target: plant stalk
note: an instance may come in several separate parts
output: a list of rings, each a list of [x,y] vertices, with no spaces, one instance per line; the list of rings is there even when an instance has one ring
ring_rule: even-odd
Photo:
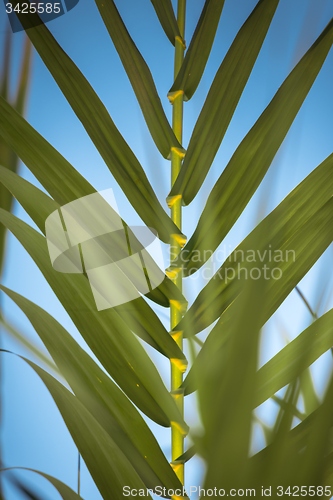
[[[175,44],[174,77],[175,79],[183,62],[185,47],[184,41],[186,0],[178,0],[177,13],[177,21],[182,39],[176,37]],[[171,363],[171,393],[179,409],[182,416],[184,415],[184,393],[179,389],[183,380],[183,373],[177,364]],[[183,92],[178,92],[172,100],[173,109],[172,114],[172,128],[180,144],[182,143],[183,127]],[[171,456],[172,462],[184,453],[184,436],[179,428],[172,426],[171,431]],[[171,186],[173,186],[181,168],[183,158],[183,154],[175,150],[171,150]],[[178,199],[172,203],[171,210],[171,217],[173,222],[182,230],[182,218],[181,199]],[[180,305],[175,303],[171,303],[170,308],[170,326],[172,331],[180,321],[182,317],[182,313]],[[171,243],[171,249],[170,258],[171,262],[176,258],[181,249],[180,240],[173,236]],[[182,483],[184,485],[184,464],[172,464],[173,469]],[[183,336],[182,332],[174,332],[172,336],[182,351],[183,348]],[[172,279],[181,292],[182,290],[182,269]]]

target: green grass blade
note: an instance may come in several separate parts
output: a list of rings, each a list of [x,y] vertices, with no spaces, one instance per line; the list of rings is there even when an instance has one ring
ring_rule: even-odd
[[[332,404],[333,392],[333,380],[331,376],[330,383],[325,395],[325,398],[322,404],[316,413],[316,419],[313,426],[311,434],[309,436],[306,451],[300,459],[300,469],[297,480],[305,480],[319,484],[318,479],[320,481],[325,464],[325,458],[328,452],[331,451],[331,443],[329,438],[331,431],[333,416],[333,408]]]
[[[135,489],[145,488],[144,484],[126,457],[109,435],[80,401],[80,400],[48,373],[29,360],[20,356],[39,376],[49,391],[55,402],[74,441],[93,479],[103,498],[110,498],[116,500],[123,497],[123,486],[129,486]]]
[[[282,272],[281,278],[276,280],[270,277],[267,281],[265,300],[266,305],[262,315],[262,324],[264,324],[318,259],[332,241],[333,237],[332,231],[333,215],[333,198],[320,209],[320,210],[295,232],[293,236],[281,245],[280,250],[285,253],[286,248],[292,248],[295,252],[295,261],[274,262],[274,266],[278,267]],[[233,299],[228,304],[234,301],[224,312],[210,333],[204,345],[184,382],[186,393],[192,392],[195,387],[196,376],[205,364],[210,362],[210,358],[216,350],[221,349],[227,339],[226,333],[238,311],[238,299],[234,300],[240,294],[239,280],[235,279],[232,283],[236,284]],[[199,322],[199,328],[207,326],[201,318],[192,323],[192,330],[185,330],[186,335],[195,333]],[[225,304],[224,294],[220,296],[220,303]],[[211,322],[212,316],[210,315],[207,319]]]
[[[300,477],[299,472],[303,474],[300,462],[304,456],[304,451],[308,449],[310,435],[316,440],[316,426],[320,419],[320,413],[323,409],[318,409],[293,429],[283,436],[279,436],[278,439],[251,458],[250,462],[253,467],[253,473],[261,474],[262,484],[272,485],[278,482],[286,487],[290,484],[296,484],[309,485],[314,484],[323,485],[330,484],[330,477],[332,473],[332,453],[326,453],[332,450],[330,434],[332,432],[333,420],[331,416],[329,419],[328,427],[326,421],[326,442],[328,446],[328,451],[324,450],[324,461],[319,472],[320,476],[315,481],[309,476]],[[312,464],[314,470],[317,464],[318,458],[312,457]],[[328,406],[324,409],[324,413],[330,412]],[[277,452],[282,451],[277,458]]]
[[[113,308],[123,319],[134,332],[153,347],[169,358],[175,358],[185,360],[184,355],[167,331],[155,313],[142,297],[125,304]],[[26,211],[44,235],[45,233],[45,220],[51,213],[60,208],[58,204],[43,192],[16,174],[0,166],[0,181],[17,200]],[[118,243],[122,245],[122,240]]]
[[[153,488],[160,484],[168,488],[178,488],[180,484],[162,452],[154,436],[140,414],[123,393],[57,321],[45,311],[24,297],[0,285],[1,290],[5,292],[18,306],[26,315],[33,326],[76,396],[86,408],[109,434],[128,459],[148,488]]]
[[[95,0],[97,7],[121,60],[134,91],[152,137],[161,154],[167,159],[170,155],[171,148],[175,148],[184,151],[175,136],[165,114],[150,71],[144,59],[131,38],[113,1]]]
[[[258,4],[240,30],[219,69],[214,80],[196,124],[189,143],[180,174],[169,195],[168,200],[177,195],[181,195],[183,204],[188,205],[197,194],[207,174],[222,141],[248,79],[258,56],[277,6],[280,0],[260,0]]]
[[[0,138],[2,137],[10,148],[16,153],[44,187],[57,202],[61,205],[68,203],[79,198],[96,192],[94,188],[76,171],[70,163],[18,114],[5,101],[0,99]],[[148,295],[151,299],[165,307],[169,307],[169,300],[177,300],[181,302],[185,302],[184,298],[169,278],[165,277],[165,281]]]
[[[175,37],[181,37],[176,19],[172,5],[171,0],[150,0],[155,10],[161,25],[163,28],[165,33],[169,39],[172,44],[175,45]]]
[[[257,383],[256,406],[258,406],[294,379],[296,375],[306,369],[323,354],[330,349],[333,344],[333,310],[330,310],[312,324],[286,346],[259,370],[257,376]]]
[[[10,468],[1,469],[0,472],[13,471],[27,471],[32,472],[39,475],[47,480],[54,486],[61,496],[62,500],[82,500],[82,497],[76,493],[69,487],[67,485],[56,478],[50,475],[34,469],[23,467],[8,467]]]
[[[180,324],[180,328],[185,327],[185,322],[193,323],[191,327],[193,333],[197,333],[217,319],[240,291],[238,281],[230,278],[226,281],[225,276],[230,277],[232,268],[236,272],[239,266],[243,266],[242,261],[253,251],[262,253],[271,249],[273,257],[275,251],[283,248],[284,243],[290,238],[327,202],[331,199],[333,188],[333,179],[332,175],[333,163],[333,153],[295,188],[245,239],[231,254],[214,276],[202,290]],[[300,235],[300,239],[306,241],[307,234]],[[258,254],[254,257],[258,264],[259,259]],[[258,234],[262,235],[259,241]],[[293,250],[292,245],[288,249]]]
[[[204,249],[215,250],[236,221],[261,182],[318,74],[333,43],[333,19],[294,69],[282,85],[271,102],[253,127],[240,144],[226,168],[219,178],[210,194],[206,205],[194,233],[182,252],[181,258],[186,251],[189,261],[187,267],[191,267],[193,255],[201,254],[202,262],[195,261],[195,270],[204,263]]]
[[[0,135],[8,145],[21,159],[44,187],[57,202],[61,205],[96,192],[95,190],[84,177],[79,174],[67,160],[54,148],[25,120],[6,102],[0,98]]]
[[[182,65],[177,77],[168,94],[171,100],[175,93],[180,91],[184,92],[184,99],[189,100],[193,95],[201,79],[212,47],[222,10],[224,4],[224,0],[206,0],[199,20]]]
[[[179,230],[172,222],[160,204],[138,160],[116,127],[105,107],[89,83],[81,72],[60,46],[45,26],[41,25],[28,29],[36,20],[35,14],[26,14],[18,16],[36,50],[47,67],[101,155],[112,174],[134,208],[147,225],[159,231],[160,238],[166,243],[170,241],[170,233],[180,234]],[[6,111],[1,109],[2,122],[13,125],[15,120],[8,107]],[[35,144],[35,149],[39,146]]]
[[[198,379],[199,385],[200,406],[205,432],[203,440],[207,459],[207,472],[204,484],[206,489],[217,487],[228,489],[244,480],[251,438],[252,414],[255,392],[255,379],[258,360],[259,342],[259,336],[262,312],[265,307],[265,282],[263,278],[257,281],[242,279],[242,286],[243,292],[238,304],[238,314],[228,329],[228,341],[224,346],[223,354],[219,349],[213,353],[209,364],[204,367]]]
[[[141,345],[132,333],[123,319],[112,308],[105,311],[97,311],[89,284],[84,275],[58,273],[51,267],[45,238],[29,226],[11,214],[0,209],[0,221],[14,234],[34,260],[62,304],[65,308],[84,339],[107,371],[136,405],[151,418],[161,425],[169,426],[171,421],[176,421],[185,429],[187,429],[169,393],[165,387],[154,365]]]

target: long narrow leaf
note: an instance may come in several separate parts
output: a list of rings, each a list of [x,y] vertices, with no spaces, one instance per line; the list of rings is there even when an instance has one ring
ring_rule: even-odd
[[[1,290],[5,292],[20,308],[24,312],[43,342],[68,383],[78,398],[107,432],[127,457],[147,487],[153,488],[160,484],[168,489],[180,487],[180,484],[157,443],[155,438],[140,414],[123,393],[57,321],[45,311],[27,299],[5,287],[0,286]]]
[[[82,175],[74,169],[72,165],[17,113],[5,101],[0,99],[0,137],[2,136],[10,148],[12,148],[55,200],[61,205],[68,203],[81,197],[95,193],[95,190]],[[164,281],[155,289],[149,293],[149,297],[156,302],[165,307],[169,307],[169,300],[176,300],[184,304],[186,303],[185,299],[169,278],[165,277]]]
[[[263,311],[265,307],[265,290],[266,284],[263,276],[257,281],[242,279],[243,292],[238,305],[237,314],[228,332],[228,341],[225,345],[222,360],[220,350],[215,351],[202,374],[203,383],[198,378],[201,409],[205,431],[205,435],[202,439],[205,445],[205,456],[207,456],[207,472],[204,485],[206,489],[213,488],[231,488],[238,482],[242,483],[247,472],[248,452],[251,438],[252,414],[255,392],[255,379],[256,373],[260,330]]]
[[[262,325],[266,322],[296,285],[324,252],[333,239],[332,225],[333,221],[333,198],[302,226],[279,249],[285,253],[288,247],[295,252],[295,260],[279,262],[274,262],[274,267],[281,270],[278,280],[268,275],[265,299],[266,306],[262,315]],[[213,353],[221,349],[228,337],[228,331],[238,310],[238,297],[225,311],[210,333],[204,345],[183,384],[187,393],[192,392],[195,388],[195,380],[202,367],[209,362]],[[187,335],[195,333],[198,321],[191,327],[193,328],[186,331]],[[239,288],[235,294],[236,298],[240,292]],[[221,303],[226,302],[222,295]],[[244,272],[246,266],[242,266]],[[249,275],[248,279],[252,279]],[[238,281],[239,277],[234,282]]]
[[[181,37],[176,19],[172,5],[171,0],[150,0],[155,10],[161,24],[167,36],[172,44],[175,45],[175,37]]]
[[[89,135],[114,177],[133,206],[147,225],[159,231],[160,238],[165,242],[170,242],[170,234],[179,234],[180,231],[163,209],[158,200],[138,160],[116,127],[105,107],[89,83],[78,68],[63,50],[48,30],[43,24],[36,26],[36,14],[20,14],[20,20],[34,46]],[[8,124],[9,118],[7,113],[6,117]],[[33,29],[27,29],[33,25]]]
[[[192,97],[201,79],[212,47],[222,10],[224,4],[224,0],[206,0],[199,20],[187,52],[183,63],[175,81],[168,94],[170,98],[178,91],[184,91],[184,99],[188,100]]]
[[[180,259],[174,265],[179,265],[186,251],[189,269],[195,261],[194,269],[198,269],[207,259],[205,250],[214,251],[229,231],[240,215],[262,180],[287,133],[322,66],[333,43],[333,19],[284,82],[271,102],[237,149],[226,168],[216,183],[210,194],[206,205],[194,233],[180,255]]]
[[[185,361],[184,355],[167,331],[155,313],[142,297],[125,304],[114,308],[133,331],[144,340],[169,358],[176,358]],[[0,186],[2,182],[27,212],[41,231],[45,234],[45,220],[51,213],[60,208],[58,204],[44,193],[24,179],[0,166]]]
[[[159,97],[150,71],[144,59],[131,38],[113,1],[95,0],[97,6],[110,36],[121,59],[123,65],[137,98],[152,137],[162,155],[167,159],[170,155],[171,148],[175,148],[183,151],[181,146],[177,140],[167,119]]]
[[[116,311],[111,309],[97,312],[93,299],[88,280],[83,275],[77,274],[71,275],[57,272],[52,269],[49,258],[45,238],[26,224],[7,212],[0,210],[0,220],[18,239],[35,261],[89,346],[108,372],[135,404],[154,420],[165,426],[169,426],[171,421],[176,421],[186,431],[187,429],[170,395],[166,389],[155,367],[143,348]]]
[[[180,326],[182,329],[186,321],[194,323],[191,328],[193,333],[199,332],[218,318],[239,292],[238,280],[232,278],[243,264],[243,260],[254,254],[254,259],[258,264],[262,255],[270,251],[274,258],[274,251],[282,248],[283,243],[293,236],[323,205],[331,199],[333,192],[333,153],[320,165],[281,202],[279,206],[268,215],[245,239],[231,254],[200,293],[185,316]],[[306,240],[307,234],[300,235],[300,240]],[[292,251],[294,249],[291,245],[288,249]]]
[[[109,435],[101,426],[76,396],[75,396],[54,378],[45,371],[29,360],[20,356],[39,376],[46,386],[54,400],[76,445],[86,464],[103,498],[108,498],[117,500],[123,496],[123,487],[128,486],[132,489],[145,489],[144,484],[139,477],[128,460]],[[98,449],[98,453],[93,451]]]
[[[292,381],[296,373],[304,370],[308,367],[323,354],[330,349],[333,344],[333,310],[330,310],[306,329],[262,367],[258,372],[257,377],[257,383],[256,406],[258,406],[274,394],[283,387]]]
[[[258,4],[240,30],[219,69],[216,75],[198,119],[191,137],[180,173],[168,197],[170,199],[181,194],[183,204],[188,205],[197,194],[207,174],[222,141],[237,105],[257,58],[278,4],[280,0],[260,0]]]

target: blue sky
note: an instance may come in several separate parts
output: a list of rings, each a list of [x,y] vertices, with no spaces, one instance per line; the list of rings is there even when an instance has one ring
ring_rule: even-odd
[[[169,191],[169,162],[161,159],[151,139],[125,72],[92,0],[80,0],[78,6],[67,14],[48,24],[49,29],[87,78],[105,104],[117,126],[139,159],[165,208],[165,198]],[[333,16],[333,3],[329,0],[281,0],[266,41],[213,166],[195,201],[184,209],[184,232],[190,236],[209,192],[238,144],[268,103],[285,77]],[[37,376],[17,357],[1,355],[4,366],[2,394],[4,403],[2,437],[6,465],[31,467],[52,474],[75,488],[77,452],[51,398]],[[333,55],[331,51],[322,70],[276,158],[266,179],[224,243],[231,250],[251,230],[258,218],[272,209],[312,170],[332,152],[333,141],[332,130],[333,102],[332,94],[333,68]],[[113,188],[121,214],[131,225],[140,222],[52,78],[38,56],[34,54],[33,71],[27,116],[28,121],[82,173],[98,190]],[[130,32],[150,67],[168,117],[171,118],[171,107],[165,95],[172,84],[173,64],[173,49],[160,27],[149,0],[118,1],[117,5]],[[7,258],[4,276],[4,284],[32,300],[56,317],[83,345],[72,323],[34,264],[14,238],[9,235],[7,243]],[[185,104],[184,141],[185,148],[212,80],[233,38],[255,5],[257,0],[226,0],[215,42],[205,74],[193,99]],[[282,305],[276,319],[264,329],[262,359],[267,359],[285,344],[276,324],[284,323],[291,338],[310,322],[310,317],[296,294],[292,294]],[[328,250],[301,285],[310,302],[314,303],[317,291],[316,282],[323,284],[323,275],[332,262],[332,250]],[[41,345],[31,326],[9,300],[4,297],[3,301],[6,317],[29,336],[36,344]],[[190,40],[204,0],[188,1],[186,39]],[[55,500],[60,497],[45,481],[26,474],[26,478],[43,492],[43,498]],[[82,496],[88,499],[99,497],[86,472],[82,476]],[[12,77],[14,81],[23,37],[23,33],[15,33],[14,38],[15,64]],[[184,284],[191,303],[203,282],[187,280]],[[0,52],[8,23],[2,3],[0,9]],[[188,475],[188,484],[196,484],[202,473],[199,461]],[[6,336],[3,342],[5,347],[19,353],[25,353],[24,349]],[[169,454],[169,434],[159,431],[162,446]],[[38,183],[25,167],[21,166],[20,174],[38,186]],[[168,365],[157,356],[164,377],[168,384]],[[30,219],[17,204],[14,212],[25,221]],[[322,364],[327,368],[331,360],[325,358]],[[322,370],[318,368],[318,387]],[[189,420],[194,420],[189,406]]]

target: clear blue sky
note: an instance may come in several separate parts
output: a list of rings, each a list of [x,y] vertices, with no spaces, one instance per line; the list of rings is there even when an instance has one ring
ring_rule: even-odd
[[[163,203],[169,190],[169,162],[161,160],[151,139],[120,61],[92,0],[80,0],[78,6],[67,14],[47,25],[64,49],[76,63],[104,102],[117,126],[138,157]],[[184,210],[184,231],[189,236],[195,227],[194,223],[202,209],[208,194],[235,148],[273,96],[285,77],[333,15],[333,3],[329,0],[281,0],[263,48],[213,167],[195,201]],[[39,378],[19,358],[1,354],[4,376],[2,384],[3,412],[2,439],[6,466],[23,466],[42,470],[60,479],[75,489],[77,452],[52,400]],[[266,180],[224,244],[231,250],[255,224],[262,201],[266,203],[264,212],[271,210],[312,170],[333,151],[332,123],[333,109],[332,83],[333,79],[333,54],[332,50],[323,69],[274,162]],[[38,56],[34,53],[33,72],[27,117],[30,123],[55,147],[99,190],[111,187],[115,193],[121,215],[132,225],[139,221],[68,104]],[[160,27],[149,0],[117,0],[117,5],[133,38],[150,66],[168,118],[172,111],[165,94],[172,85],[173,49]],[[4,284],[32,300],[52,314],[79,340],[74,326],[30,258],[12,236],[7,239],[7,255]],[[226,0],[210,61],[195,97],[185,105],[185,147],[214,75],[234,36],[257,2],[253,0]],[[278,317],[285,325],[291,338],[309,323],[310,318],[298,297],[293,294],[280,309]],[[3,298],[5,316],[39,345],[38,338],[25,318],[9,300]],[[284,345],[274,319],[264,333],[263,360],[271,356]],[[315,283],[322,266],[332,266],[332,252],[327,252],[319,265],[303,280],[302,289],[313,303],[316,296]],[[186,40],[190,38],[204,0],[189,1]],[[25,478],[32,484],[37,484],[45,499],[55,500],[60,497],[45,481],[26,474]],[[82,476],[82,496],[89,500],[99,498],[86,472]],[[3,46],[7,21],[2,2],[0,8],[0,53]],[[23,34],[18,32],[14,37],[15,63],[18,64]],[[191,302],[201,283],[187,280],[185,286]],[[199,462],[188,476],[188,484],[196,484],[201,475]],[[25,354],[24,349],[6,336],[3,347]],[[163,449],[169,454],[169,434],[163,431],[159,433]],[[21,166],[21,175],[39,185],[25,167]],[[17,204],[14,212],[25,221],[31,221]],[[168,384],[168,367],[164,362],[161,369]],[[16,66],[12,75],[15,80]]]

